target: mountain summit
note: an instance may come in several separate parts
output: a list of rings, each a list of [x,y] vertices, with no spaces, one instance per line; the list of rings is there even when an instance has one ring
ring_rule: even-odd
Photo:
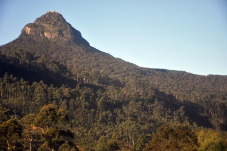
[[[42,37],[46,38],[50,40],[64,40],[73,42],[78,44],[89,45],[89,43],[82,37],[80,32],[72,27],[63,17],[60,13],[54,11],[50,11],[35,20],[34,23],[30,23],[26,25],[25,26],[22,30],[22,35],[26,35],[38,37]]]

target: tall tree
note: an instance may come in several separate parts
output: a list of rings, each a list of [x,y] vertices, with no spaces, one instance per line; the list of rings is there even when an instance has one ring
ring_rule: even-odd
[[[11,119],[7,121],[2,123],[0,126],[0,134],[1,144],[0,146],[1,150],[9,150],[7,151],[14,150],[20,150],[21,144],[21,140],[23,129],[23,128],[18,122],[16,119]]]
[[[173,151],[178,150],[187,151],[191,151],[196,150],[197,143],[197,139],[195,133],[190,130],[187,126],[177,126],[177,127],[173,129],[166,125],[161,125],[156,132],[152,137],[152,139],[149,144],[148,143],[145,150],[148,151],[152,150],[155,151],[164,150]]]
[[[68,120],[69,120],[67,115],[64,110],[60,108],[60,110],[56,105],[52,104],[48,104],[50,105],[44,105],[46,106],[42,107],[40,111],[35,118],[34,124],[43,128],[56,127],[67,125]]]

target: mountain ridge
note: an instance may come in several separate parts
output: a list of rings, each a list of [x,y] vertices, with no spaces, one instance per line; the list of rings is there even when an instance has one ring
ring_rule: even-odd
[[[62,76],[65,76],[70,79],[77,79],[87,77],[86,79],[94,75],[89,75],[89,73],[98,73],[102,77],[106,77],[114,79],[118,79],[119,83],[125,83],[124,77],[129,77],[135,79],[139,77],[143,79],[149,83],[149,84],[154,85],[165,91],[164,86],[160,86],[158,81],[162,81],[162,78],[179,83],[176,79],[180,78],[182,80],[186,79],[183,77],[189,77],[192,79],[211,79],[210,76],[204,76],[188,73],[184,71],[180,71],[161,69],[143,68],[131,63],[125,62],[124,60],[115,58],[109,54],[101,51],[86,44],[82,44],[74,41],[66,40],[60,36],[60,39],[58,38],[54,40],[49,39],[42,35],[45,31],[41,31],[41,37],[39,32],[38,37],[30,34],[25,34],[23,27],[22,33],[17,39],[10,43],[1,47],[2,51],[0,51],[1,53],[14,58],[18,58],[28,60],[21,64],[27,64],[31,63],[37,66],[42,66],[50,70],[57,70],[53,72],[58,72],[61,65],[64,69],[64,72],[62,72]],[[63,25],[68,24],[65,20],[62,15],[56,12],[48,12],[35,20],[40,24],[43,24],[43,22],[47,21],[51,24],[62,24],[63,20]],[[216,86],[221,85],[227,85],[226,79],[221,83],[216,84]],[[60,23],[54,23],[55,19],[59,20],[57,19],[60,18]],[[221,76],[221,79],[225,78],[227,76]],[[214,87],[217,89],[226,89],[222,88]],[[188,87],[193,87],[192,83]],[[15,50],[9,49],[7,49],[11,47]],[[54,21],[50,19],[54,17]],[[84,73],[78,73],[82,71]],[[22,55],[21,53],[25,53]],[[213,80],[215,81],[215,77]],[[164,83],[161,85],[165,85]]]
[[[89,45],[81,35],[79,31],[79,40],[74,37],[72,26],[67,23],[62,16],[55,12],[49,12],[38,18],[34,23],[25,25],[20,36],[13,41],[0,47],[0,99],[1,105],[12,111],[16,115],[22,119],[30,115],[31,111],[38,116],[39,111],[43,106],[48,109],[48,104],[59,106],[65,110],[69,115],[71,122],[71,127],[77,135],[76,142],[83,145],[89,140],[91,143],[85,148],[93,149],[105,136],[105,140],[120,142],[122,146],[135,150],[135,143],[139,142],[141,137],[148,139],[161,124],[168,124],[174,127],[180,124],[187,125],[194,129],[198,129],[202,127],[210,128],[218,130],[227,131],[227,76],[215,75],[202,76],[180,71],[160,69],[143,68],[115,57],[107,53],[101,51]],[[44,32],[50,32],[50,37],[46,37]],[[26,31],[26,27],[30,27],[30,31]]]

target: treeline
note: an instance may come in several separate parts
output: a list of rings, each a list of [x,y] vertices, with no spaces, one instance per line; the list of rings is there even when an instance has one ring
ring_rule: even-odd
[[[184,103],[186,106],[188,105],[192,106],[192,110],[198,113],[205,118],[209,119],[210,124],[216,129],[227,130],[227,111],[226,113],[227,107],[227,81],[226,76],[222,76],[214,75],[203,76],[195,75],[184,72],[166,71],[165,74],[160,73],[159,75],[155,75],[153,78],[149,78],[149,81],[156,87],[160,90],[173,95],[180,101]]]
[[[207,76],[201,76],[179,71],[173,71],[161,69],[145,69],[113,57],[94,48],[60,41],[51,41],[38,37],[30,37],[27,35],[21,35],[18,39],[0,48],[1,49],[0,54],[1,69],[15,75],[15,76],[24,78],[27,81],[32,82],[36,81],[37,83],[41,80],[49,86],[52,84],[57,87],[61,87],[62,84],[69,86],[72,90],[80,83],[90,85],[89,87],[93,90],[92,85],[98,89],[106,89],[105,93],[111,100],[129,102],[133,99],[139,100],[142,101],[141,97],[143,97],[148,93],[153,93],[152,89],[156,89],[167,97],[164,101],[171,100],[174,96],[176,101],[172,102],[180,102],[180,106],[184,106],[187,115],[190,123],[194,123],[200,126],[204,126],[227,131],[227,80],[226,76],[211,75]],[[15,71],[10,70],[15,68]]]
[[[198,127],[190,116],[186,106],[176,99],[173,95],[169,95],[159,91],[151,86],[146,85],[146,91],[142,90],[141,86],[137,89],[136,85],[143,82],[129,81],[124,88],[114,87],[109,87],[97,89],[90,85],[79,84],[74,88],[70,88],[65,86],[57,87],[46,85],[43,81],[31,83],[15,77],[6,73],[0,80],[0,98],[1,104],[0,111],[2,134],[1,142],[4,149],[9,148],[20,148],[24,150],[31,148],[47,148],[56,150],[64,147],[70,149],[84,148],[88,150],[106,150],[117,149],[141,150],[145,149],[149,141],[154,139],[154,133],[162,124],[167,123],[172,127],[179,124],[183,124],[188,128],[194,124],[193,130]],[[7,132],[6,129],[11,129],[9,125],[14,125],[13,132]],[[194,145],[198,148],[197,141]]]

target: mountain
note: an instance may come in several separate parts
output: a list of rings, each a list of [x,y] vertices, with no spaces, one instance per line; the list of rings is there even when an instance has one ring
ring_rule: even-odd
[[[73,42],[79,44],[88,45],[89,47],[89,43],[82,37],[80,32],[73,28],[70,24],[66,22],[62,15],[54,11],[51,11],[36,19],[34,23],[27,24],[23,29],[21,34],[25,34],[30,35],[36,37],[46,37],[47,39],[56,40],[60,40]]]
[[[40,124],[40,116],[49,109],[56,110],[56,114],[61,111],[58,107],[63,108],[68,115],[71,123],[70,128],[76,135],[75,142],[80,145],[88,149],[94,148],[98,148],[100,144],[111,143],[121,141],[120,146],[128,148],[132,150],[141,150],[154,131],[162,124],[167,124],[173,126],[184,124],[196,129],[202,127],[225,131],[227,130],[227,76],[213,75],[204,76],[196,75],[182,71],[143,68],[118,58],[116,58],[91,46],[82,36],[80,32],[72,27],[63,17],[60,13],[54,11],[50,11],[38,18],[32,23],[26,24],[18,38],[11,42],[0,47],[0,100],[1,104],[0,109],[0,116],[4,117],[0,122],[4,122],[15,114],[21,122],[36,124],[48,130],[51,124]],[[57,122],[51,125],[62,127],[62,125]],[[41,143],[36,143],[36,147],[39,148]],[[34,116],[34,120],[28,118]]]

